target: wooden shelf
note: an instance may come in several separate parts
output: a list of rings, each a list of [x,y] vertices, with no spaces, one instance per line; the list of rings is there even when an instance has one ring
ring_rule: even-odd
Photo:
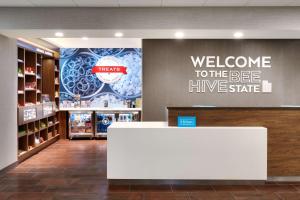
[[[34,73],[29,73],[25,72],[25,76],[36,76],[36,74]]]
[[[18,59],[18,63],[24,63],[24,61],[20,59]]]
[[[55,68],[56,62],[55,58],[48,55],[44,55],[40,52],[36,51],[36,47],[32,47],[28,44],[24,45],[18,42],[18,63],[17,67],[18,73],[18,106],[19,112],[18,120],[20,123],[17,135],[19,155],[19,162],[29,157],[59,139],[59,126],[54,121],[54,116],[58,116],[56,112],[49,116],[41,117],[43,116],[40,103],[42,100],[42,94],[49,94],[53,103],[55,100],[55,88],[58,88],[55,83],[58,79],[54,79],[59,76],[59,70],[56,72]],[[36,119],[28,120],[28,122],[24,122],[23,117],[25,107],[29,108],[33,108],[37,110],[37,114]],[[43,122],[47,126],[43,128],[40,127]],[[50,120],[54,123],[51,125],[47,124]],[[41,138],[45,140],[38,145],[38,141],[42,141]]]

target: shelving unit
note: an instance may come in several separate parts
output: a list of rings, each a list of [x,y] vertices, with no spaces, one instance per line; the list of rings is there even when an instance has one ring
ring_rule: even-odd
[[[42,49],[33,46],[19,41],[18,44],[18,90],[17,92],[18,96],[18,132],[17,136],[18,140],[18,155],[19,161],[24,160],[51,144],[59,139],[59,112],[55,109],[46,112],[44,111],[52,107],[52,103],[44,103],[42,97],[43,94],[49,94],[51,101],[56,102],[54,98],[55,95],[54,88],[51,92],[48,88],[55,87],[54,84],[55,80],[53,75],[52,80],[49,79],[47,72],[54,75],[55,73],[59,78],[59,72],[55,72],[54,69],[55,58],[48,52],[43,53]],[[52,61],[54,66],[44,65],[45,61]]]
[[[60,87],[59,79],[60,81],[59,75],[59,71],[60,67],[59,64],[59,60],[57,59],[55,59],[55,66],[54,70],[55,74],[54,78],[55,77],[54,81],[55,89],[54,95],[55,101],[57,108],[59,108],[59,92],[60,90],[59,85]]]

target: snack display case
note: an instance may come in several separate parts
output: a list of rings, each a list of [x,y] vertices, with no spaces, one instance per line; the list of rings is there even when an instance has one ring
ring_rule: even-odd
[[[116,121],[115,113],[104,113],[96,112],[96,120],[95,137],[106,137],[107,133],[107,129],[112,123]]]
[[[92,116],[93,112],[69,112],[69,138],[72,139],[76,137],[88,137],[92,139],[94,137],[93,124],[93,118]]]
[[[95,137],[106,137],[107,135],[107,129],[112,123],[117,121],[120,122],[127,122],[140,121],[140,112],[133,112],[125,111],[113,112],[109,113],[107,112],[103,112],[97,111],[95,117]]]

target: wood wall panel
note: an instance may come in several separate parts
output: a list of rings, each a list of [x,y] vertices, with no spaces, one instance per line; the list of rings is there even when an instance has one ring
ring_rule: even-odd
[[[67,129],[68,124],[67,117],[67,112],[65,111],[60,111],[59,118],[60,123],[59,127],[60,125],[59,131],[60,129],[60,139],[67,139],[68,137],[68,133],[67,131],[68,127]]]
[[[192,115],[197,117],[197,126],[262,126],[268,128],[268,176],[300,176],[300,109],[292,108],[210,108],[177,107],[172,108],[168,108],[168,121],[170,126],[177,126],[177,115]]]

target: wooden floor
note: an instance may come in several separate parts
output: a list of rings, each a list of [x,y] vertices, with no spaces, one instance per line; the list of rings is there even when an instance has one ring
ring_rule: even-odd
[[[300,183],[288,183],[282,184],[274,182],[263,185],[255,185],[251,184],[234,186],[230,185],[171,185],[167,184],[163,185],[117,185],[109,186],[106,176],[106,141],[73,141],[61,140],[4,174],[1,174],[0,181],[0,200],[12,199],[29,200],[49,200],[64,199],[77,200],[81,199],[86,200],[100,199],[123,200],[172,200],[228,200],[255,200],[262,199],[266,200],[287,199],[291,200],[300,199]]]

